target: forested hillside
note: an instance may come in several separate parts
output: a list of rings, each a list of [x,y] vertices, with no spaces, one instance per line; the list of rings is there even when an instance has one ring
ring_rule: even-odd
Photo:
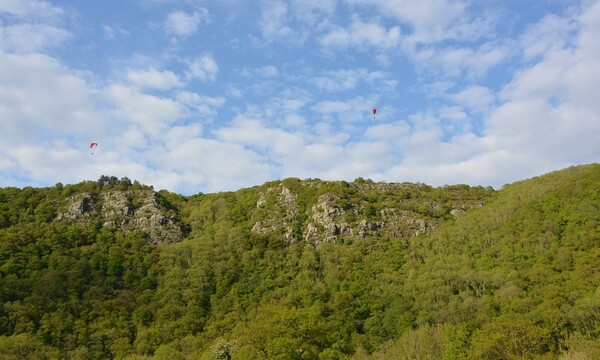
[[[99,180],[48,188],[0,188],[0,359],[526,359],[600,359],[600,164],[574,167],[505,186],[502,190],[456,185],[436,188],[423,184],[384,184],[358,178],[354,182],[288,179],[234,192],[181,196],[124,179],[103,176]]]

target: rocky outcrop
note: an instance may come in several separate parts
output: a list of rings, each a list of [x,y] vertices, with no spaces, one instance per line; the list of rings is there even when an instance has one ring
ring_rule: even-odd
[[[161,192],[156,193],[150,188],[109,177],[102,180],[96,189],[77,193],[63,200],[57,211],[57,220],[85,224],[100,224],[104,227],[127,232],[140,231],[146,234],[149,243],[155,245],[180,241],[187,231],[214,231],[208,225],[220,221],[264,237],[269,244],[282,244],[306,243],[315,246],[325,243],[345,243],[373,237],[404,238],[430,234],[438,229],[443,222],[459,216],[471,209],[481,207],[484,201],[493,195],[493,189],[463,185],[445,186],[439,189],[420,183],[377,183],[359,178],[353,182],[290,178],[234,193],[195,196],[189,201],[183,197]],[[170,203],[167,198],[177,202],[177,207]],[[85,189],[95,189],[86,184]]]
[[[322,193],[310,207],[300,211],[298,201],[299,196],[281,183],[262,192],[257,202],[254,216],[257,220],[251,230],[258,234],[283,235],[288,243],[294,243],[301,240],[316,246],[324,242],[355,241],[369,237],[409,237],[429,234],[438,229],[445,220],[444,214],[448,216],[459,216],[468,209],[481,206],[481,200],[467,200],[460,197],[445,199],[443,203],[426,197],[409,198],[415,193],[429,190],[425,184],[359,182],[349,183],[335,182],[340,187],[351,188],[350,197],[341,195],[345,191],[329,191]],[[332,183],[309,181],[304,181],[302,185],[306,187],[331,187]]]
[[[391,208],[384,209],[379,212],[379,216],[375,216],[369,219],[361,218],[361,208],[343,209],[338,205],[340,200],[339,196],[328,193],[320,196],[317,202],[312,208],[312,213],[304,237],[307,242],[317,245],[323,242],[336,242],[340,239],[357,240],[369,237],[387,236],[392,237],[404,237],[417,236],[421,234],[426,234],[435,229],[441,222],[434,219],[426,219],[414,213]]]
[[[264,192],[256,203],[257,211],[260,215],[261,220],[257,221],[253,227],[252,231],[259,234],[282,233],[286,241],[291,244],[297,242],[298,238],[293,228],[293,223],[298,219],[299,213],[297,201],[298,195],[293,193],[290,189],[280,184],[278,187],[269,188]]]
[[[62,220],[64,219],[72,221],[88,218],[95,213],[94,206],[94,201],[90,193],[84,193],[71,196],[67,199],[67,207],[65,211],[61,212],[57,215],[57,220]]]
[[[174,217],[169,215],[158,206],[156,194],[153,190],[132,190],[116,191],[106,191],[96,195],[88,193],[77,194],[67,198],[65,208],[57,215],[57,220],[66,220],[76,223],[86,223],[93,219],[101,221],[103,226],[127,232],[136,231],[145,232],[148,243],[156,246],[167,243],[182,241],[183,235],[181,228],[176,222]]]
[[[353,238],[357,230],[352,227],[344,220],[346,212],[336,205],[339,200],[339,196],[332,194],[323,194],[318,199],[316,204],[312,206],[310,220],[305,231],[304,236],[305,241],[317,245],[323,241],[335,243],[339,237]]]

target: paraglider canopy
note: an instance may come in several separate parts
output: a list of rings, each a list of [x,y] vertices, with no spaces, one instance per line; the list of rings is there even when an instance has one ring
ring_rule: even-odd
[[[374,107],[372,108],[373,118],[375,118],[377,110],[378,109]]]
[[[96,146],[97,148],[98,144],[97,142],[91,142],[90,145],[90,149],[93,149],[94,146]],[[94,152],[92,152],[92,155],[94,155]]]

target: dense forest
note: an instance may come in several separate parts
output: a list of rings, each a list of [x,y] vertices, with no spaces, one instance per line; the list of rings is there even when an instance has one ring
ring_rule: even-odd
[[[504,186],[501,190],[461,185],[434,187],[423,184],[383,184],[360,178],[352,182],[287,179],[233,192],[183,196],[111,176],[72,185],[57,184],[47,188],[0,188],[0,359],[422,359],[554,359],[569,360],[600,359],[600,164],[570,168]]]

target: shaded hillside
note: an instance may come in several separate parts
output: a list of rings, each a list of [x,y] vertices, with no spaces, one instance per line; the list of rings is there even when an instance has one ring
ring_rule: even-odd
[[[143,234],[148,243],[156,245],[181,241],[184,237],[186,226],[179,220],[179,208],[171,202],[182,204],[186,199],[164,191],[156,192],[151,187],[132,182],[127,178],[118,179],[114,177],[102,176],[97,182],[89,181],[74,185],[64,186],[60,183],[52,188],[6,188],[0,190],[0,228],[27,227],[36,224],[61,224],[67,226],[91,227],[112,229],[126,233],[138,231]]]
[[[589,165],[571,168],[509,185],[484,207],[456,220],[431,236],[412,242],[407,251],[403,268],[406,274],[401,292],[414,300],[415,323],[420,327],[387,344],[398,354],[410,353],[411,341],[434,341],[445,345],[445,353],[469,355],[473,359],[496,359],[531,358],[544,354],[544,358],[555,358],[562,354],[561,359],[600,359],[600,227],[600,165]],[[441,323],[444,331],[436,333]]]
[[[435,188],[422,184],[384,184],[361,179],[351,182],[288,179],[234,192],[184,197],[110,176],[95,182],[41,189],[0,189],[0,358],[131,359],[535,359],[594,359],[600,356],[600,251],[598,230],[600,214],[600,165],[591,165],[572,168],[506,186],[502,191],[459,185]]]
[[[480,208],[486,199],[494,195],[494,189],[459,185],[436,188],[423,184],[400,183],[378,183],[360,178],[353,182],[330,182],[318,180],[302,180],[291,178],[281,181],[271,182],[262,186],[230,193],[203,195],[192,197],[185,212],[189,212],[186,221],[192,229],[192,237],[209,232],[211,224],[223,222],[259,237],[288,245],[299,243],[315,246],[324,243],[352,242],[371,237],[386,237],[407,238],[434,232],[443,222],[474,208]]]

